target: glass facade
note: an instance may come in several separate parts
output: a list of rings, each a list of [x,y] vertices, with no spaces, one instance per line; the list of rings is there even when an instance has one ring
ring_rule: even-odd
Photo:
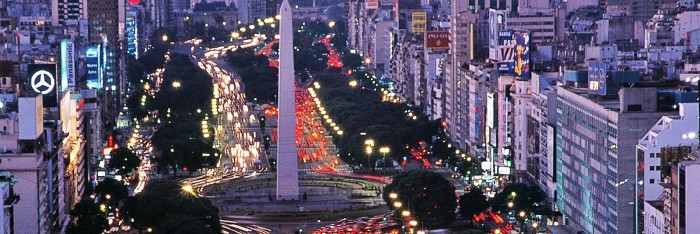
[[[608,120],[605,113],[599,113],[595,108],[588,108],[583,104],[559,96],[557,101],[557,105],[556,162],[556,177],[561,178],[557,182],[557,204],[559,208],[574,226],[580,228],[587,233],[617,233],[617,187],[621,184],[629,181],[618,181],[617,168],[617,125]]]

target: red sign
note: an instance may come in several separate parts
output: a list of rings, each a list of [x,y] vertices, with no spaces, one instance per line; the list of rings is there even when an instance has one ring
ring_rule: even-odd
[[[366,4],[365,7],[366,10],[371,9],[377,9],[379,6],[379,1],[377,0],[366,0],[365,3]]]
[[[450,40],[450,35],[448,31],[427,31],[425,37],[425,44],[426,48],[431,49],[445,48],[449,48]]]
[[[128,0],[128,3],[131,5],[135,5],[140,3],[140,0]]]

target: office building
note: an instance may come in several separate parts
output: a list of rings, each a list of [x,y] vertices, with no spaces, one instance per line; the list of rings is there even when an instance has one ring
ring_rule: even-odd
[[[79,20],[84,20],[88,18],[88,5],[87,7],[88,0],[51,0],[51,21],[53,25],[59,25],[63,26],[68,25],[74,25],[78,24]]]
[[[557,88],[556,153],[557,207],[564,215],[565,221],[577,230],[587,233],[635,233],[634,211],[635,187],[636,143],[659,118],[669,112],[659,112],[657,89],[652,87],[648,88],[622,88],[619,92],[619,96],[609,92],[601,96],[589,92],[597,92],[594,80],[588,79],[589,88],[569,86]]]

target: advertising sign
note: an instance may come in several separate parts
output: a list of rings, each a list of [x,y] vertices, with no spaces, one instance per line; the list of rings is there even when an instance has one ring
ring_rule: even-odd
[[[601,95],[605,95],[607,92],[607,87],[606,83],[607,79],[607,72],[608,64],[604,62],[592,61],[588,61],[588,89],[590,93]]]
[[[373,9],[378,9],[379,5],[379,1],[377,0],[366,0],[365,3],[365,8],[366,10]]]
[[[426,48],[430,49],[449,48],[450,40],[450,35],[448,31],[427,31],[425,37],[425,44]]]
[[[101,49],[100,51],[100,46],[89,46],[86,50],[86,56],[87,76],[86,81],[88,88],[98,89],[102,87],[101,76],[102,76],[101,71],[100,55]]]
[[[427,26],[427,16],[426,12],[413,12],[412,15],[412,32],[415,33],[422,33],[426,32]]]
[[[514,55],[515,41],[513,38],[513,30],[503,30],[498,33],[498,40],[497,59],[498,57],[497,63],[498,73],[512,73],[514,69],[513,67],[514,63]]]
[[[501,30],[498,38],[499,44],[497,53],[499,58],[498,63],[498,71],[501,73],[506,73],[514,75],[521,80],[530,80],[530,71],[529,67],[530,63],[529,40],[529,32],[525,31]]]
[[[507,25],[506,21],[507,17],[506,16],[506,12],[503,10],[489,9],[489,16],[488,20],[489,24],[489,41],[488,39],[489,47],[489,58],[494,61],[500,60],[499,55],[497,49],[499,43],[498,39],[500,30],[501,30]]]
[[[60,63],[61,67],[60,74],[61,72],[61,81],[60,90],[61,92],[65,91],[67,87],[75,87],[76,83],[75,72],[75,51],[73,43],[67,39],[61,41],[61,59]]]
[[[496,127],[495,126],[495,116],[496,104],[495,100],[496,98],[496,94],[491,92],[487,94],[487,102],[486,106],[487,110],[486,117],[486,126],[492,128]]]
[[[43,99],[44,107],[57,107],[57,102],[56,95],[58,88],[58,83],[56,77],[56,64],[28,64],[28,71],[29,77],[27,85],[29,91],[37,94],[38,95],[43,95]]]

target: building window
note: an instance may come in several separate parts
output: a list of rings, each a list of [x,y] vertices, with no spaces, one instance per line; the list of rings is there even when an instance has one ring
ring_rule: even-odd
[[[650,179],[649,183],[652,184],[656,183],[655,182],[655,179]]]

